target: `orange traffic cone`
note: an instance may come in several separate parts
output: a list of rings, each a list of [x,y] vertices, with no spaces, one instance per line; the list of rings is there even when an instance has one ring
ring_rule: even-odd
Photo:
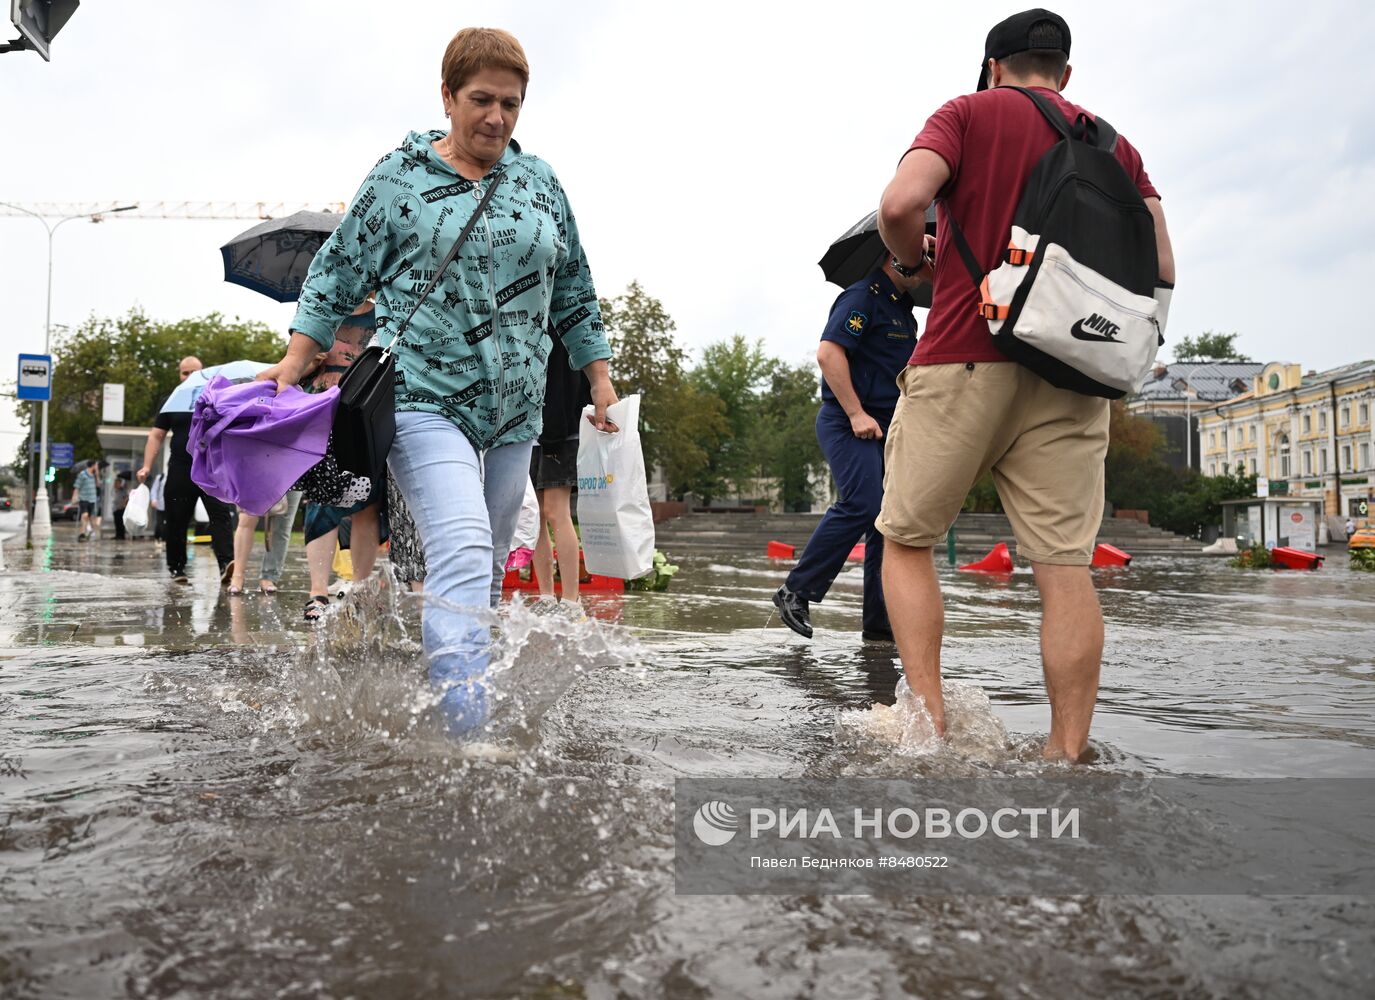
[[[769,558],[793,558],[795,554],[795,547],[781,542],[771,540],[767,544],[766,553]]]
[[[854,561],[863,561],[865,558],[865,543],[857,543],[852,549],[847,557],[847,560]]]
[[[979,561],[961,566],[960,569],[970,571],[1007,574],[1013,572],[1013,561],[1007,545],[999,542],[986,557]]]
[[[1124,567],[1129,566],[1132,559],[1131,555],[1107,543],[1098,543],[1095,548],[1091,565],[1095,567]]]

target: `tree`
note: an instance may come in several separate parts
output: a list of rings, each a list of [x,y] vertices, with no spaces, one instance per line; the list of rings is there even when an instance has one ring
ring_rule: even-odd
[[[1237,351],[1235,342],[1240,334],[1234,332],[1225,334],[1206,330],[1195,338],[1183,337],[1175,347],[1174,356],[1177,362],[1204,361],[1248,362],[1253,359]]]
[[[777,362],[764,354],[761,340],[749,341],[739,333],[726,340],[715,342],[704,349],[701,362],[690,374],[690,381],[699,391],[715,396],[723,402],[729,433],[710,455],[707,466],[694,483],[694,490],[707,499],[733,491],[738,497],[747,494],[757,479],[765,475],[768,436],[764,416],[764,391],[770,384]]]
[[[74,330],[60,330],[54,349],[53,397],[49,407],[49,441],[71,441],[78,459],[102,453],[95,431],[101,422],[102,386],[111,382],[125,385],[125,424],[149,427],[167,396],[178,383],[178,360],[191,353],[208,366],[243,359],[277,361],[284,349],[284,336],[261,322],[227,321],[219,314],[167,323],[151,320],[141,310],[135,309],[118,318],[89,318]],[[27,464],[27,438],[15,465],[21,476]],[[19,416],[27,428],[31,413],[30,404],[19,404]]]
[[[729,433],[723,401],[689,382],[685,373],[686,354],[674,341],[675,323],[660,301],[646,293],[638,282],[631,282],[623,295],[599,303],[613,355],[610,367],[620,394],[641,393],[641,423],[642,445],[648,469],[663,468],[672,495],[681,496],[708,466],[710,456]]]
[[[763,450],[766,456],[766,475],[778,480],[781,505],[784,510],[807,510],[814,499],[813,477],[826,466],[815,432],[819,388],[818,373],[815,364],[790,365],[778,361],[771,374],[765,410]]]

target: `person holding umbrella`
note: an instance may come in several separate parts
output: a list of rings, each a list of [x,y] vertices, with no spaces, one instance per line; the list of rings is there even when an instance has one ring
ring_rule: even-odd
[[[206,494],[191,478],[192,461],[187,446],[197,388],[203,388],[207,380],[200,359],[189,355],[179,362],[180,385],[172,393],[154,421],[154,428],[148,435],[142,466],[136,471],[139,483],[145,482],[168,434],[172,433],[172,445],[163,492],[163,529],[167,567],[175,583],[186,584],[187,530],[193,517],[197,500],[201,500],[209,516],[211,543],[223,581],[227,581],[233,565],[232,507]]]
[[[845,289],[834,302],[816,356],[822,372],[821,388],[822,402],[816,421],[817,438],[837,486],[838,499],[823,516],[798,561],[773,598],[784,624],[807,639],[813,637],[809,604],[823,600],[857,542],[865,541],[862,636],[865,640],[893,641],[882,591],[882,536],[873,528],[883,496],[884,439],[899,396],[896,379],[915,347],[917,328],[911,291],[929,279],[929,266],[910,270],[891,260],[884,260],[881,266]]]
[[[519,42],[504,30],[467,28],[454,35],[443,56],[439,94],[450,129],[411,133],[369,171],[337,229],[316,255],[301,291],[286,356],[263,376],[283,389],[298,382],[316,354],[332,345],[337,327],[372,289],[377,291],[377,340],[394,348],[396,429],[388,464],[415,520],[428,569],[422,639],[447,726],[453,734],[472,730],[487,718],[485,678],[491,636],[476,610],[489,606],[493,576],[504,564],[528,477],[532,444],[540,432],[548,353],[543,333],[550,322],[568,350],[570,366],[588,374],[596,428],[614,432],[605,410],[617,401],[606,364],[610,354],[594,287],[566,192],[547,163],[521,150],[511,138],[526,96],[530,68]],[[470,221],[472,225],[451,266],[442,266]],[[413,313],[401,337],[396,329]]]

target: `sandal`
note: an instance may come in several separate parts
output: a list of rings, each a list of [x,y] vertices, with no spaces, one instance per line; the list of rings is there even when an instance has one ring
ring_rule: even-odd
[[[304,611],[304,620],[308,623],[315,623],[321,620],[330,602],[329,596],[312,595],[306,604]]]
[[[259,590],[261,594],[268,596],[275,596],[278,589],[272,581],[260,580]]]
[[[228,585],[234,573],[235,565],[235,561],[231,560],[222,568],[220,577],[222,585]]]

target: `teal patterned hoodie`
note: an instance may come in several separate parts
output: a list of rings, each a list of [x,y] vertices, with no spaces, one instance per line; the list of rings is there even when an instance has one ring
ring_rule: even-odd
[[[366,178],[333,235],[322,245],[311,265],[291,327],[329,349],[336,330],[371,290],[376,289],[377,341],[385,346],[422,292],[498,172],[505,176],[467,241],[415,315],[396,349],[396,410],[436,413],[454,422],[478,449],[533,439],[540,433],[549,344],[546,327],[562,339],[575,370],[610,356],[592,280],[565,192],[549,166],[511,141],[500,162],[479,183],[462,178],[431,147],[447,132],[410,133],[401,147],[383,157]]]

